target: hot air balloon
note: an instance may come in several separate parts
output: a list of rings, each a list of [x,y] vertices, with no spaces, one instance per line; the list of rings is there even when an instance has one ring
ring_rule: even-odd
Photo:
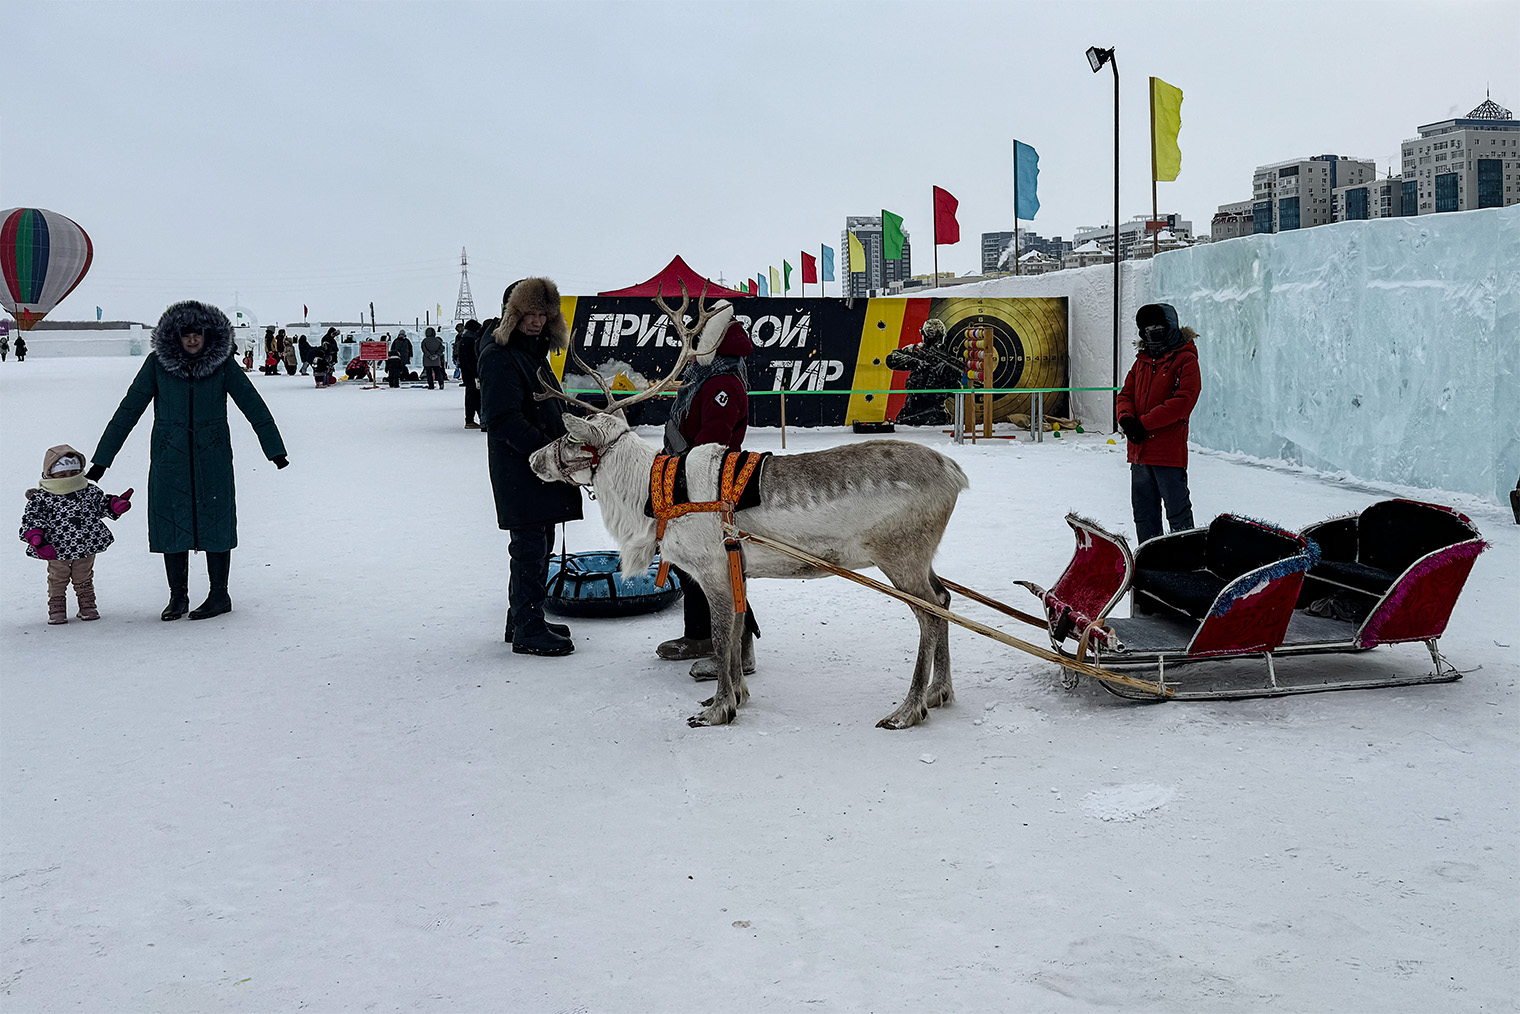
[[[92,261],[93,249],[89,237],[79,225],[63,215],[42,209],[18,208],[0,212],[0,268],[4,284],[0,286],[0,302],[16,319],[19,330],[29,330],[70,293],[84,277]]]

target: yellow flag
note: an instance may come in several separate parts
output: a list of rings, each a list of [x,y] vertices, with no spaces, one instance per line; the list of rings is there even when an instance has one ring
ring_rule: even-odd
[[[855,233],[851,232],[848,235],[848,258],[849,272],[858,273],[866,271],[866,259],[863,245]]]
[[[1153,177],[1157,181],[1175,181],[1180,171],[1181,155],[1178,139],[1181,125],[1180,111],[1183,98],[1183,91],[1158,78],[1150,77]]]
[[[772,266],[769,269],[769,289],[772,296],[782,292],[782,284],[780,276],[776,268]]]

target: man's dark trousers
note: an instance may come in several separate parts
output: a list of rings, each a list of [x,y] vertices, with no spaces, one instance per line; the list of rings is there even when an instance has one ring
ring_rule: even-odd
[[[1132,496],[1132,507],[1139,543],[1162,535],[1162,506],[1164,502],[1169,531],[1176,532],[1194,528],[1194,522],[1185,467],[1136,464],[1131,464]]]

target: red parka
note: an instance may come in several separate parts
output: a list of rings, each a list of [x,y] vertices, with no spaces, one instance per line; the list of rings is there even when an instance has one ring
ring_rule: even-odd
[[[1128,441],[1127,460],[1131,463],[1183,467],[1187,465],[1188,419],[1201,394],[1201,381],[1194,335],[1190,328],[1183,328],[1185,342],[1159,358],[1140,351],[1127,376],[1117,402],[1119,418],[1135,416],[1147,432],[1144,441]]]

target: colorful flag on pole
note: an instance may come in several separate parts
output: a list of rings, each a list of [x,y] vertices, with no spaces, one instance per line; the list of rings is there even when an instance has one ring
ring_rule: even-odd
[[[770,290],[773,294],[777,290],[782,288],[781,277],[773,265],[769,269],[769,276]]]
[[[758,295],[762,297],[769,296],[769,287],[768,287],[765,274],[757,274]],[[774,268],[771,273],[774,274]]]
[[[1039,156],[1034,148],[1015,139],[1015,166],[1017,205],[1014,216],[1018,219],[1029,220],[1035,218],[1040,206],[1037,194],[1037,185]]]
[[[97,321],[102,320],[103,316],[103,311],[101,307],[97,306]],[[240,311],[237,317],[241,318],[242,315]]]
[[[1181,163],[1181,154],[1178,140],[1181,124],[1180,110],[1183,99],[1183,91],[1158,78],[1150,77],[1153,179],[1157,181],[1175,181],[1179,175]]]
[[[884,209],[882,213],[884,256],[886,260],[901,260],[905,241],[905,237],[902,229],[903,218]]]
[[[789,292],[790,284],[790,276],[793,269],[789,262],[785,260],[783,262],[783,286],[784,292]]]
[[[834,249],[826,245],[821,245],[822,265],[822,282],[835,281],[835,253]]]
[[[309,311],[307,307],[304,303],[303,305],[303,321],[307,316]]]
[[[757,295],[757,284],[755,278],[749,278],[747,281],[747,291],[750,296],[754,296]]]
[[[866,258],[863,244],[855,232],[849,232],[848,237],[848,268],[851,273],[861,273],[866,271]]]
[[[937,186],[933,186],[934,219],[934,240],[937,245],[951,245],[959,242],[960,236],[959,226],[956,217],[958,202],[949,192]]]
[[[801,255],[802,282],[805,284],[818,282],[817,267],[817,259],[804,251]]]

